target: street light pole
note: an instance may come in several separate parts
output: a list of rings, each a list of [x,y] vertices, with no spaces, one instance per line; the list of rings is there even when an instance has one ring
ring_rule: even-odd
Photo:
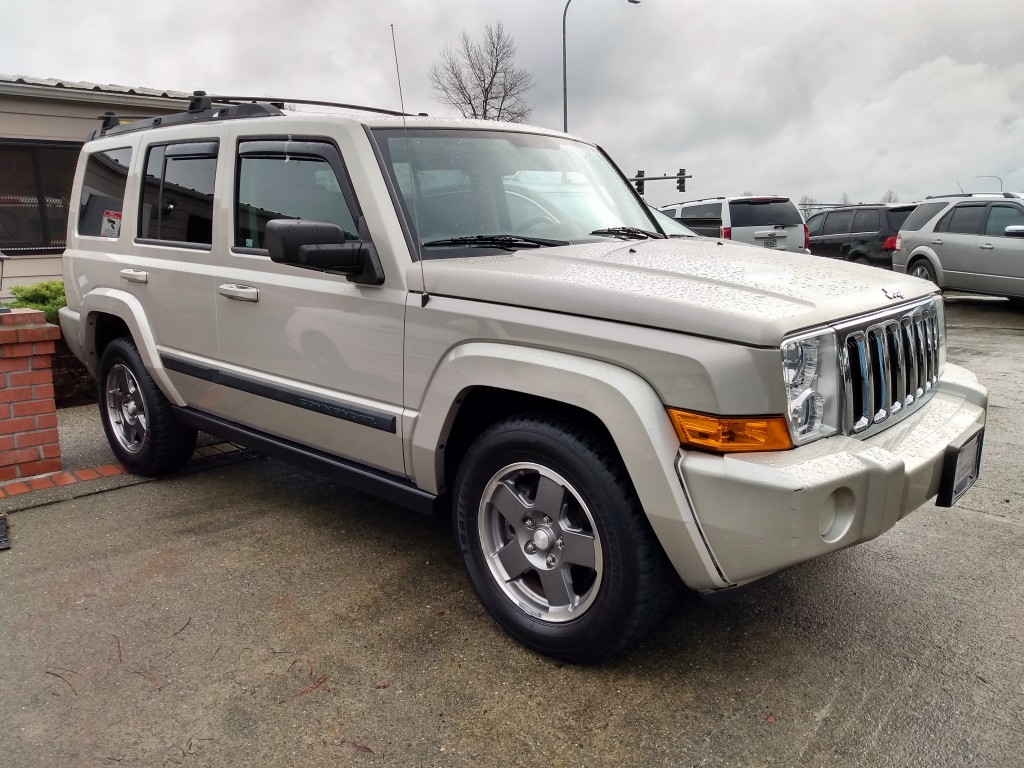
[[[999,181],[1000,187],[1000,194],[1003,190],[1003,182],[1001,177],[993,175],[980,175],[973,178],[986,178],[995,179]]]
[[[567,132],[567,67],[566,44],[566,21],[568,8],[573,0],[567,0],[563,12],[562,48],[563,68],[563,132]],[[641,0],[626,0],[630,4],[640,4]]]
[[[562,42],[563,64],[563,132],[567,132],[567,70],[566,47],[566,20],[568,8],[573,0],[567,0],[563,13],[563,38]]]

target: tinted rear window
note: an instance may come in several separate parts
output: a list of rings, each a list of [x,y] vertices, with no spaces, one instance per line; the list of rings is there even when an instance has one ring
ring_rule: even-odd
[[[949,204],[945,202],[933,202],[929,203],[924,203],[918,206],[902,225],[901,229],[908,231],[917,231],[940,211]]]
[[[905,226],[905,223],[915,208],[911,207],[906,208],[892,209],[887,210],[886,216],[889,226],[893,231],[897,231]]]
[[[767,199],[763,201],[754,200],[730,201],[731,227],[737,227],[787,225],[802,225],[803,221],[796,206],[789,199]]]

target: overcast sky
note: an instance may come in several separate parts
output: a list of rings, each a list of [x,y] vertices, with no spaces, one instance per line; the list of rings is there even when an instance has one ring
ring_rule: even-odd
[[[1024,192],[1024,1],[864,0],[641,0],[572,0],[567,19],[570,132],[602,145],[629,176],[642,167],[649,176],[671,173],[684,166],[693,176],[682,195],[671,181],[648,183],[647,199],[654,204],[751,191],[836,202],[844,192],[854,201],[875,201],[892,188],[904,202],[951,191],[998,191],[1001,176],[1004,190]],[[456,43],[462,30],[478,35],[487,22],[502,21],[519,45],[518,63],[534,75],[532,124],[559,129],[562,123],[562,0],[176,0],[162,4],[131,0],[0,0],[0,73],[213,93],[321,99],[397,107],[399,100],[391,38],[394,24],[407,111],[449,114],[432,95],[427,72],[444,43]]]

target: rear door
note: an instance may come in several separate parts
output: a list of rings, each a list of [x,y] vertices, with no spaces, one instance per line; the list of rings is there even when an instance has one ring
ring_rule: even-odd
[[[944,287],[983,291],[986,282],[978,271],[980,262],[979,237],[985,223],[988,206],[987,202],[968,202],[958,204],[943,217],[937,224],[930,244],[944,272],[945,283]]]
[[[167,359],[187,360],[194,365],[208,365],[217,358],[219,350],[214,299],[217,257],[214,251],[215,185],[220,157],[220,144],[215,138],[163,142],[156,141],[143,145],[141,184],[137,210],[124,214],[134,219],[134,246],[125,253],[120,268],[120,284],[138,298],[144,308],[162,360],[171,381],[190,405],[208,398],[212,388],[211,382],[192,378],[167,365]]]
[[[796,205],[789,198],[775,197],[764,198],[747,198],[729,201],[731,238],[736,241],[749,243],[773,249],[804,252],[804,221]]]

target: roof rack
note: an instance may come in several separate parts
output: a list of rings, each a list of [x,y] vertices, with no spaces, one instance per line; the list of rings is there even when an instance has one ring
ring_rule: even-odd
[[[147,116],[124,116],[109,111],[100,116],[101,127],[91,134],[90,139],[139,131],[158,127],[208,121],[273,116],[281,116],[286,103],[304,104],[335,107],[396,116],[414,116],[407,113],[386,109],[343,103],[302,99],[284,99],[269,97],[254,97],[209,95],[203,91],[195,91],[189,101],[187,111],[157,117]]]
[[[969,193],[962,192],[958,193],[944,194],[926,196],[925,199],[944,198],[960,198],[983,197],[999,197],[1011,199],[1017,199],[1019,195],[1012,192],[983,192]]]

